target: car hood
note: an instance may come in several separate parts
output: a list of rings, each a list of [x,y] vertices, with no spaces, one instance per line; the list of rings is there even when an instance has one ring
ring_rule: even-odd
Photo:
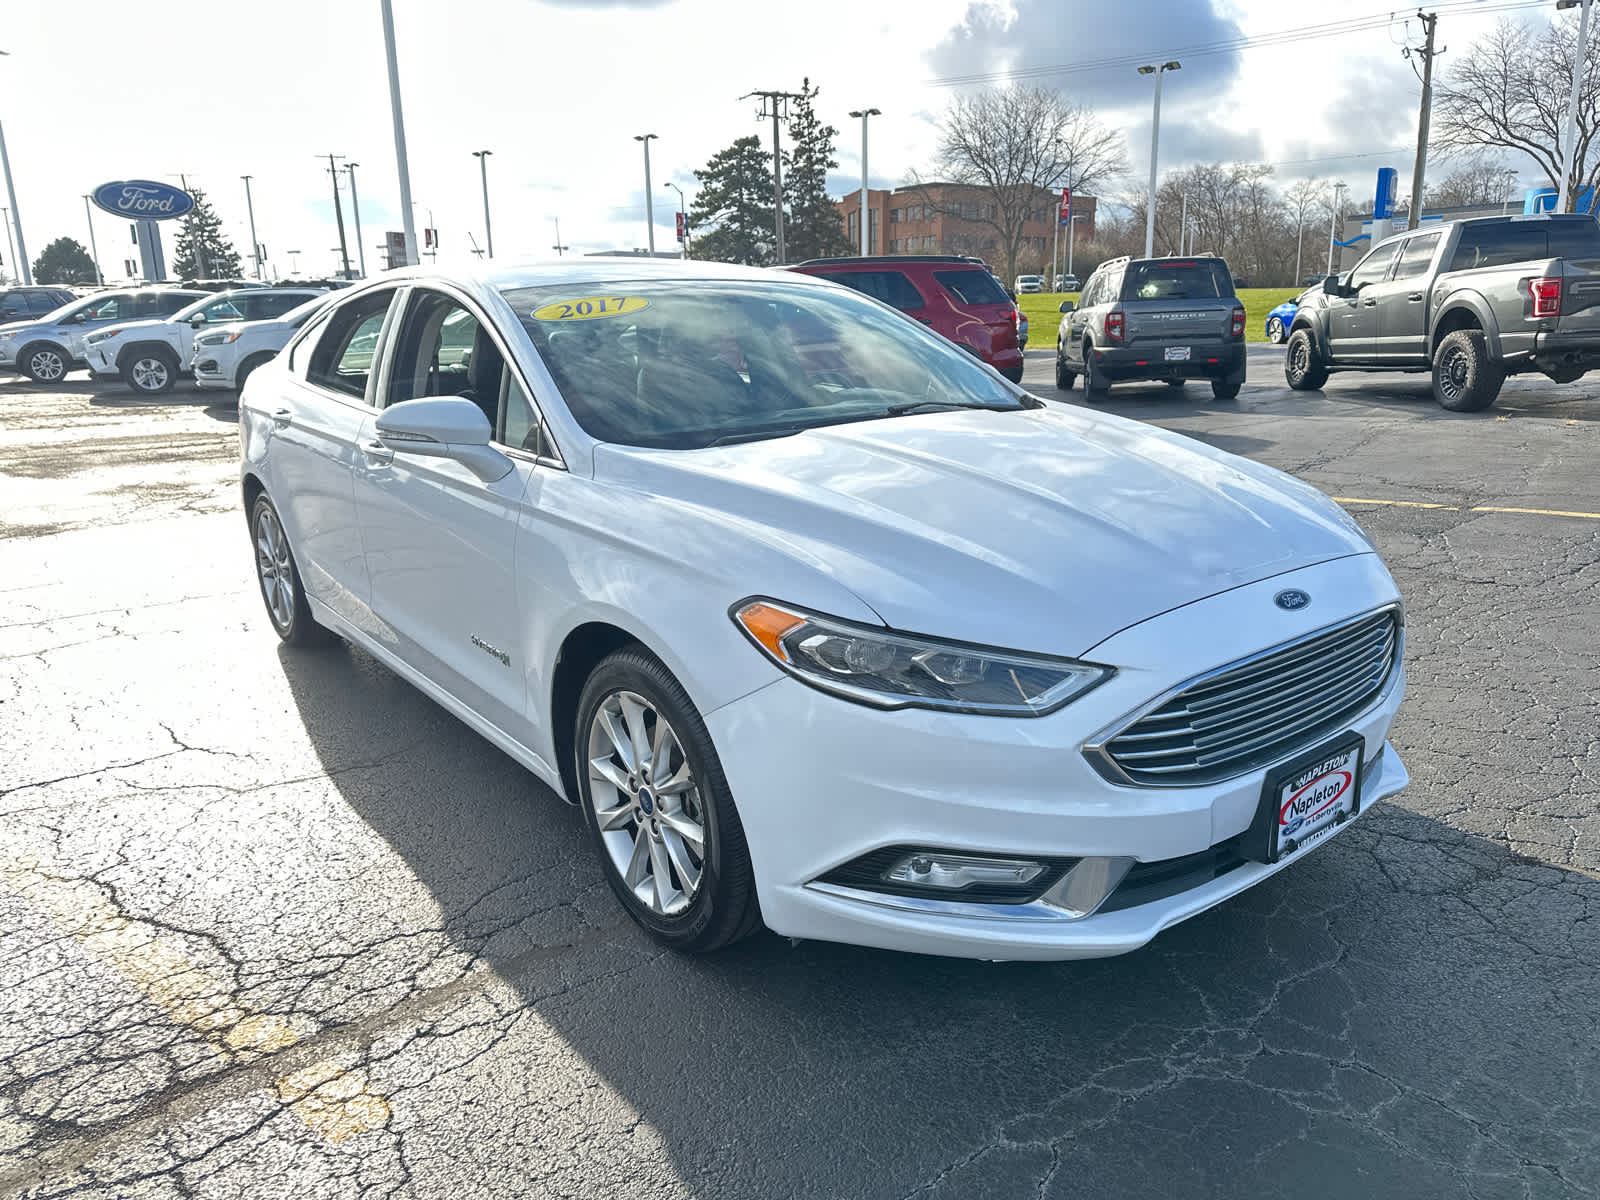
[[[175,322],[163,318],[143,319],[121,322],[108,323],[104,328],[114,328],[121,331],[139,331],[157,328],[171,328]],[[92,329],[88,332],[99,332],[99,330]]]
[[[1320,492],[1275,470],[1140,423],[1061,405],[1016,413],[964,411],[910,416],[830,427],[782,438],[695,451],[663,451],[603,445],[595,453],[596,477],[699,508],[717,523],[787,552],[857,595],[893,629],[1075,656],[1138,621],[1227,590],[1308,565],[1373,550],[1358,525]],[[749,594],[766,594],[767,582],[755,577],[738,583]]]
[[[53,322],[34,320],[0,322],[0,334],[14,334],[49,327],[54,324]]]

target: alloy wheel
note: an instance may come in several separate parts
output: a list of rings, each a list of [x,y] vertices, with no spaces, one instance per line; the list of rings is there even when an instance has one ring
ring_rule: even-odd
[[[1309,360],[1310,356],[1308,343],[1303,339],[1292,344],[1289,352],[1290,356],[1289,368],[1296,377],[1304,376],[1309,368]]]
[[[34,377],[41,382],[54,382],[60,380],[66,372],[66,365],[60,353],[52,349],[46,349],[34,353],[30,358],[30,365]]]
[[[158,391],[167,385],[170,375],[168,365],[164,360],[154,357],[145,357],[134,362],[131,369],[132,380],[135,386],[143,391]]]
[[[259,581],[271,618],[281,633],[291,628],[294,612],[294,576],[288,541],[273,509],[264,504],[257,512],[255,533],[256,557]]]
[[[654,703],[633,691],[616,690],[596,707],[589,729],[587,751],[589,798],[600,835],[613,867],[634,897],[658,916],[677,916],[687,909],[700,888],[705,864],[705,813],[699,787],[677,733]]]
[[[1268,330],[1269,339],[1273,344],[1281,343],[1284,339],[1284,329],[1281,321],[1277,318],[1273,318],[1269,323]]]
[[[1450,347],[1445,354],[1438,375],[1438,383],[1439,389],[1446,399],[1453,401],[1460,397],[1467,385],[1471,366],[1467,353],[1458,347]]]

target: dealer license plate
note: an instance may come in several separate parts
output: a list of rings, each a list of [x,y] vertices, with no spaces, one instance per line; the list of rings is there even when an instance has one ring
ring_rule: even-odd
[[[1358,736],[1347,735],[1269,774],[1263,792],[1257,818],[1251,829],[1252,857],[1273,863],[1303,852],[1323,840],[1359,810],[1361,772],[1364,741]]]
[[[1164,348],[1165,360],[1170,362],[1179,361],[1189,361],[1191,354],[1191,348],[1187,346]]]

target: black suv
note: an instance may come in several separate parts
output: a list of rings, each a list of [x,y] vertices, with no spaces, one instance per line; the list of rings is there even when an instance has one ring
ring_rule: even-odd
[[[72,291],[59,287],[18,287],[0,290],[0,323],[35,319],[73,301],[76,297]]]
[[[1102,263],[1084,286],[1078,305],[1064,300],[1057,341],[1056,386],[1067,391],[1080,373],[1089,396],[1103,396],[1113,382],[1161,380],[1176,388],[1190,379],[1209,379],[1216,399],[1236,399],[1246,375],[1245,310],[1235,294],[1233,278],[1223,258],[1190,256],[1143,259],[1119,258]]]

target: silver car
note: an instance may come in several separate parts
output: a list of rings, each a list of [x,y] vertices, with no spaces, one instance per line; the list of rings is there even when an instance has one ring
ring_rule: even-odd
[[[87,365],[84,335],[117,322],[166,318],[210,293],[186,289],[153,287],[102,292],[66,304],[38,320],[0,325],[0,370],[12,370],[42,384],[60,383],[70,370]]]

